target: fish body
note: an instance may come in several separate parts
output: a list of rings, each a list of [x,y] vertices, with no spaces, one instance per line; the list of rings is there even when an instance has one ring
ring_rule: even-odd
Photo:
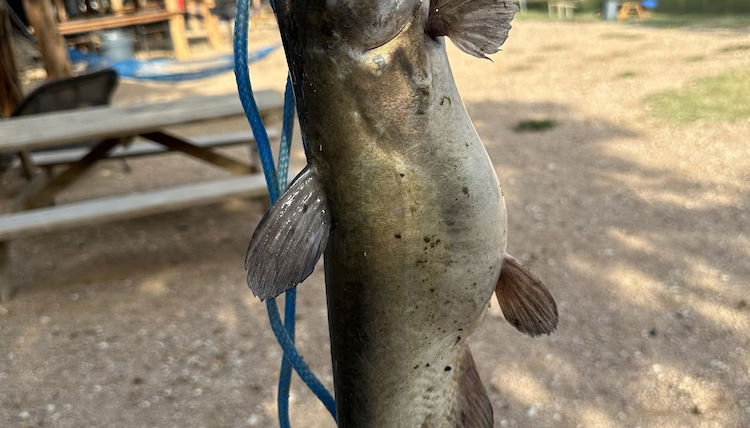
[[[512,4],[498,1],[443,1],[393,0],[374,3],[362,0],[304,1],[289,0],[277,3],[277,13],[297,99],[301,127],[307,144],[310,164],[256,229],[247,257],[248,281],[255,294],[263,298],[277,295],[308,276],[321,253],[325,251],[325,273],[338,421],[340,427],[421,427],[492,426],[492,410],[466,341],[485,313],[492,293],[496,291],[506,315],[521,310],[508,319],[530,334],[549,333],[552,321],[533,313],[545,324],[540,330],[523,317],[535,309],[517,296],[518,277],[498,281],[507,259],[507,214],[494,168],[473,127],[456,88],[441,35],[449,35],[456,16],[435,16],[435,9],[472,5],[492,8],[501,17],[512,16]],[[456,33],[457,46],[477,56],[493,52]],[[534,296],[541,283],[515,263]],[[546,288],[542,294],[548,318],[558,316]],[[296,264],[279,264],[277,255],[299,252]]]

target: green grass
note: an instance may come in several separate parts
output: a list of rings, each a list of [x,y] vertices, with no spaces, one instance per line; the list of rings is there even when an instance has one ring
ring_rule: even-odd
[[[637,76],[637,73],[632,71],[626,71],[619,74],[618,77],[622,79],[631,78]]]
[[[645,36],[641,34],[626,33],[618,32],[613,32],[611,33],[603,33],[600,37],[604,39],[627,40],[634,40],[643,39]]]
[[[736,45],[732,45],[723,47],[719,51],[723,53],[730,53],[737,52],[750,51],[750,44],[738,44]]]
[[[647,97],[646,102],[648,107],[656,116],[667,120],[679,122],[689,122],[701,120],[727,121],[731,122],[750,119],[750,69],[742,69],[727,73],[697,80],[693,82],[683,89],[666,91]]]
[[[698,56],[691,56],[686,58],[685,61],[688,62],[700,62],[706,59],[706,57],[701,55],[696,55]]]
[[[539,132],[548,130],[553,128],[557,126],[557,122],[553,120],[547,119],[542,120],[522,120],[517,123],[513,128],[514,131],[519,132]]]
[[[750,15],[743,15],[739,14],[733,15],[692,15],[672,14],[654,13],[650,18],[641,20],[632,20],[627,22],[629,24],[647,27],[660,28],[679,28],[690,27],[710,29],[718,28],[731,29],[742,29],[750,27]]]

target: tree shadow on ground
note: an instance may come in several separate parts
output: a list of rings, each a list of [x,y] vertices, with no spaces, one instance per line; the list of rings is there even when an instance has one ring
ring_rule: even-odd
[[[496,423],[500,426],[690,426],[704,423],[738,427],[750,414],[750,340],[747,331],[750,314],[747,290],[750,273],[747,226],[750,197],[749,183],[738,183],[734,190],[719,186],[710,176],[688,176],[669,169],[656,169],[639,160],[618,155],[617,145],[645,144],[647,137],[600,119],[577,121],[574,112],[562,104],[472,103],[467,107],[501,179],[509,209],[509,248],[547,282],[560,305],[560,329],[549,338],[534,341],[514,332],[495,311],[473,342],[477,360],[496,406]],[[522,119],[544,116],[558,121],[561,126],[542,133],[515,133],[511,127]]]

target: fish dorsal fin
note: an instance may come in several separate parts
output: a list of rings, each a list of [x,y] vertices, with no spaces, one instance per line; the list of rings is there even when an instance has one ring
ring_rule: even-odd
[[[520,262],[511,256],[506,256],[503,262],[500,276],[496,288],[496,295],[505,319],[520,331],[533,337],[543,334],[551,334],[557,326],[558,320],[558,313],[556,304],[552,296],[540,279],[527,270]]]
[[[286,191],[271,209],[262,218],[251,239],[245,260],[245,268],[247,272],[247,281],[253,293],[262,300],[275,297],[298,284],[311,274],[327,243],[330,227],[330,214],[320,177],[308,165],[292,182]]]
[[[496,53],[507,38],[511,27],[510,23],[514,15],[516,8],[513,2],[509,0],[431,0],[429,16],[425,32],[432,37],[447,36],[463,51],[479,58],[487,58],[486,55]]]
[[[457,420],[456,427],[461,428],[493,428],[493,412],[490,400],[480,378],[471,352],[468,346],[465,346],[463,353],[460,358],[458,370],[459,379],[458,379],[460,395],[459,402],[459,414]]]

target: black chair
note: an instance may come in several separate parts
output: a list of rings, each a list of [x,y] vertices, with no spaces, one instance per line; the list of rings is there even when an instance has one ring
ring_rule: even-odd
[[[30,93],[15,109],[12,116],[22,116],[95,106],[108,105],[119,81],[117,73],[111,69],[104,69],[92,73],[53,81],[43,84]]]
[[[30,93],[15,109],[11,117],[31,115],[96,106],[108,105],[119,81],[119,77],[113,69],[104,69],[92,73],[48,82],[43,84]],[[30,162],[29,152],[18,153],[26,174],[31,175],[33,166]],[[43,149],[43,151],[61,150],[75,147],[90,146],[98,142],[84,142],[47,149]],[[14,162],[11,154],[4,158],[0,158],[0,171]]]

